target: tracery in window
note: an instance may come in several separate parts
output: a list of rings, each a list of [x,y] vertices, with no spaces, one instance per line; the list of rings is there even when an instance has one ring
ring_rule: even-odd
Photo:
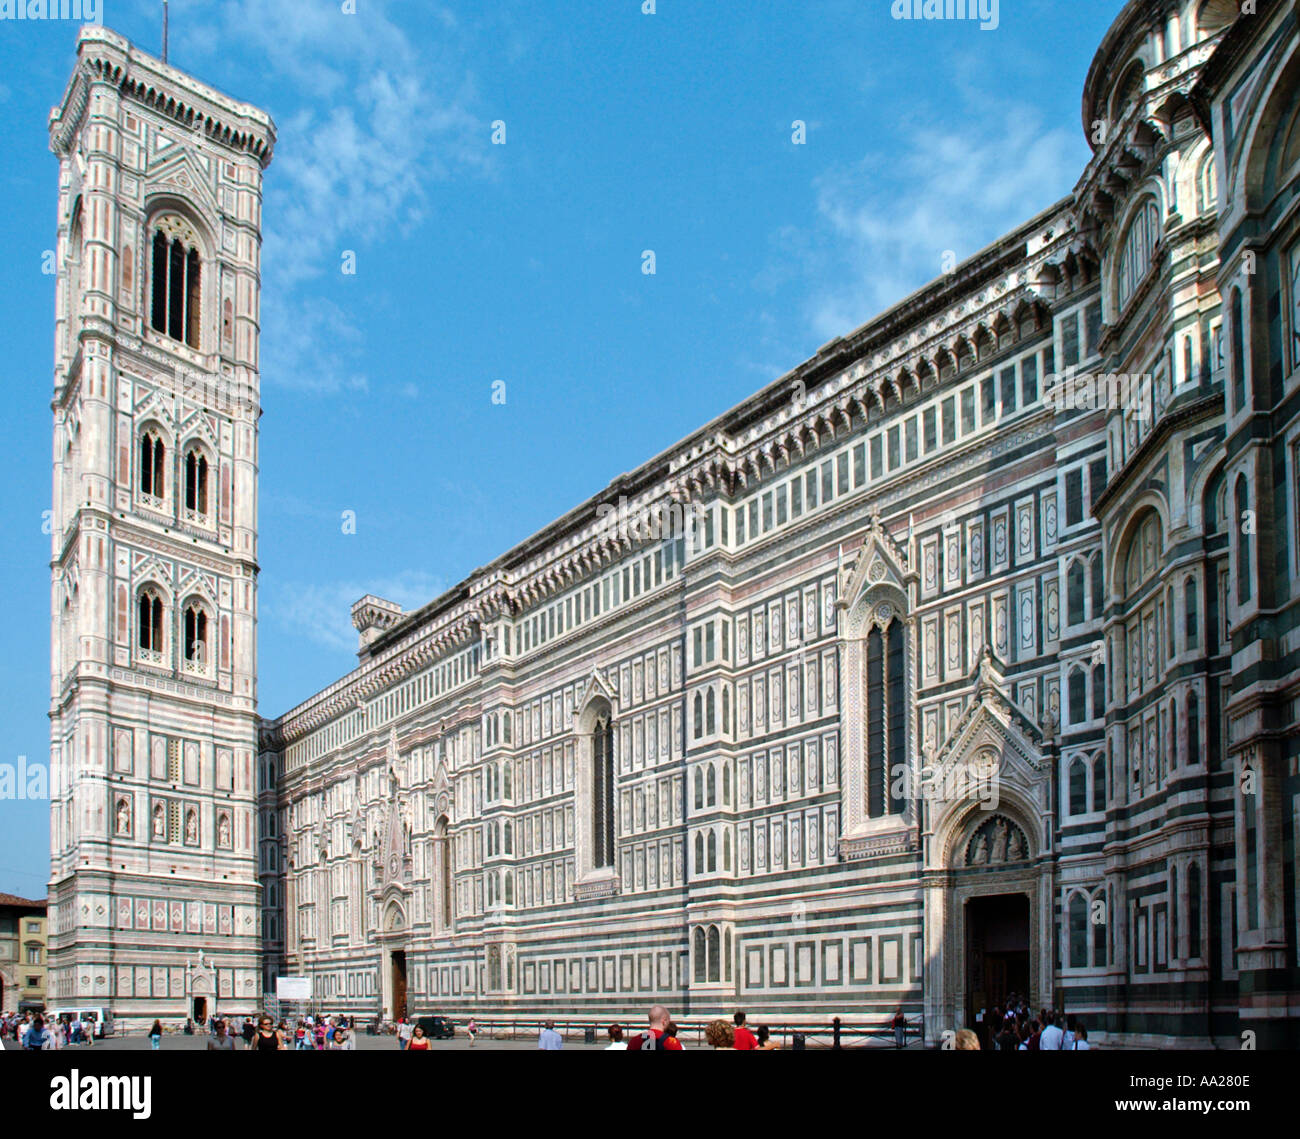
[[[184,616],[184,633],[183,637],[184,657],[187,671],[202,671],[206,669],[209,656],[208,629],[208,616],[203,607],[196,601],[191,601],[185,605]]]
[[[137,645],[142,652],[161,659],[164,643],[163,604],[158,592],[151,587],[142,590],[138,596],[137,607]]]
[[[1149,199],[1143,203],[1129,227],[1122,243],[1117,275],[1116,294],[1117,312],[1122,312],[1150,269],[1153,254],[1160,237],[1159,209],[1154,199]]]
[[[142,494],[161,501],[165,496],[165,445],[159,433],[151,429],[142,434],[140,443],[139,488]]]
[[[201,262],[196,234],[192,226],[178,215],[166,215],[155,222],[152,246],[152,286],[151,325],[154,330],[197,350],[200,346],[201,304]]]

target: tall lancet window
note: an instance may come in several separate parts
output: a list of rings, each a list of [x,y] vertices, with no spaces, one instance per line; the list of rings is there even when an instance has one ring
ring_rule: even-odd
[[[163,606],[159,595],[152,588],[140,591],[137,604],[138,647],[146,653],[160,656],[163,650]]]
[[[161,500],[165,494],[165,446],[160,436],[154,431],[147,431],[141,436],[140,451],[140,467],[139,476],[141,493]]]
[[[614,863],[614,755],[612,718],[603,715],[595,722],[592,738],[592,754],[593,868],[612,867]]]
[[[154,330],[196,349],[200,347],[201,299],[201,261],[192,229],[178,217],[162,218],[154,232],[152,250],[152,290],[151,325]]]
[[[902,812],[905,797],[906,731],[903,631],[900,620],[892,620],[885,629],[873,625],[866,638],[866,691],[865,695],[868,817],[873,818]]]
[[[193,515],[206,516],[209,512],[209,465],[206,456],[195,447],[187,452],[185,460],[185,510]]]

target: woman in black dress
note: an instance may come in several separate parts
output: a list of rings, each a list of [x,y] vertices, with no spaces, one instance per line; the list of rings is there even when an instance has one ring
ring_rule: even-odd
[[[270,1017],[263,1016],[259,1021],[258,1028],[248,1046],[249,1050],[283,1050],[285,1045],[282,1033],[273,1027],[273,1022]]]

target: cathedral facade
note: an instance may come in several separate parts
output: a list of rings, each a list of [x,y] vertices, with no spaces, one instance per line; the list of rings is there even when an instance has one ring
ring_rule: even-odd
[[[245,511],[255,488],[258,186],[274,140],[270,122],[96,30],[82,34],[82,66],[51,126],[62,161],[60,345],[56,377],[55,710],[51,982],[137,1015],[184,1009],[209,992],[224,1012],[250,1010],[281,974],[308,975],[323,1005],[357,1014],[634,1019],[656,1000],[691,1018],[743,1008],[772,1022],[881,1024],[901,1003],[933,1043],[1012,991],[1080,1014],[1094,1038],[1117,1044],[1296,1045],[1300,664],[1300,18],[1295,0],[1241,13],[1235,0],[1132,0],[1104,38],[1084,87],[1083,120],[1094,153],[1071,195],[590,499],[416,612],[370,596],[354,605],[359,667],[281,717],[257,720],[253,703],[256,531]],[[167,364],[195,353],[217,391],[206,401],[167,381]],[[191,506],[195,452],[208,460],[210,530]]]

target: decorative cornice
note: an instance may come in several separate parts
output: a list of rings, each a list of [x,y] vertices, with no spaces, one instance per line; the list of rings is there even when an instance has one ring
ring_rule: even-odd
[[[139,50],[124,37],[106,27],[84,24],[78,42],[79,64],[60,105],[50,113],[51,148],[58,154],[68,153],[85,112],[91,83],[106,83],[147,109],[184,127],[187,132],[201,131],[205,138],[219,146],[251,156],[264,168],[271,162],[276,135],[272,118],[252,105],[236,101],[179,70]]]

